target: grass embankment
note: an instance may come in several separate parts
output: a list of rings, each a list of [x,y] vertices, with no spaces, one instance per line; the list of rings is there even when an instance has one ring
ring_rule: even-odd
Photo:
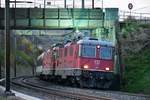
[[[143,51],[135,54],[132,54],[124,59],[124,64],[125,62],[126,68],[124,74],[124,83],[123,90],[125,91],[137,93],[149,94],[150,96],[150,49],[146,49],[148,50],[141,50]]]
[[[17,100],[21,99],[19,100],[24,100],[19,98],[19,99],[18,98],[14,96],[6,97],[0,96],[0,100]]]

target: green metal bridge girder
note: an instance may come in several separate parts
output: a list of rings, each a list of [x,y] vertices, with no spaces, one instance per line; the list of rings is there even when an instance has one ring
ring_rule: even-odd
[[[14,29],[31,29],[29,28],[36,29],[45,29],[43,28],[50,29],[59,29],[72,28],[87,29],[95,29],[102,26],[102,22],[103,16],[104,14],[104,20],[105,26],[111,26],[115,22],[118,20],[118,9],[116,8],[105,8],[105,13],[102,12],[102,9],[99,8],[91,9],[73,8],[75,9],[70,8],[66,9],[62,8],[58,9],[59,8],[48,8],[44,9],[40,8],[11,8],[10,12],[11,24],[11,28]],[[4,27],[4,16],[0,16],[0,28],[3,29]],[[4,8],[0,8],[0,15],[4,15]]]

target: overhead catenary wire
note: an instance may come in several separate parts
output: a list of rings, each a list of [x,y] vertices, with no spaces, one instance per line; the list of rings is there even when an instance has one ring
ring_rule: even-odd
[[[135,11],[145,9],[150,8],[150,5],[142,7],[132,10]]]

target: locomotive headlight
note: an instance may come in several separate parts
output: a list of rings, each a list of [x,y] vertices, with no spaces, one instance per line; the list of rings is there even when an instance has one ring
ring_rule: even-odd
[[[88,65],[84,65],[83,67],[84,69],[88,69],[90,67]]]
[[[106,67],[105,70],[108,71],[111,69],[108,67]]]
[[[100,45],[97,45],[98,50],[100,47]]]

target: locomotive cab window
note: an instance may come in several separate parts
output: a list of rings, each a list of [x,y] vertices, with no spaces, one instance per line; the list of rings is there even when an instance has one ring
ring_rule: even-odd
[[[112,59],[112,55],[113,49],[110,47],[101,47],[100,50],[100,58],[103,59]]]
[[[81,56],[84,57],[95,58],[96,56],[96,47],[94,46],[86,45],[82,45],[81,48]]]

